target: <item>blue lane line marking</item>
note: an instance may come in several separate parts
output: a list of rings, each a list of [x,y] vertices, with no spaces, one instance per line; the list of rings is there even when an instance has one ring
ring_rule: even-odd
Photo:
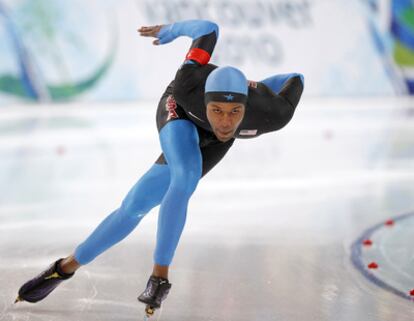
[[[384,227],[384,222],[376,225],[372,227],[367,230],[352,244],[351,249],[351,260],[356,269],[360,271],[366,278],[378,286],[403,298],[414,302],[414,298],[408,294],[388,284],[382,280],[374,274],[369,271],[365,266],[362,259],[362,250],[363,246],[362,242],[366,239],[370,239],[373,233],[377,230]],[[397,222],[414,216],[414,211],[397,217],[392,221]]]

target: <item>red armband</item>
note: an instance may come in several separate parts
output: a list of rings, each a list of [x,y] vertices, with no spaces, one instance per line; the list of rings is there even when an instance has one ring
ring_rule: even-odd
[[[202,49],[198,48],[192,48],[188,53],[186,56],[186,60],[193,60],[197,62],[202,65],[204,65],[208,63],[210,59],[210,54],[206,51]]]

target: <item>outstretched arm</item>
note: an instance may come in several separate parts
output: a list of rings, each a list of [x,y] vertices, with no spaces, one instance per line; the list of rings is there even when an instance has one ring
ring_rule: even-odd
[[[188,20],[166,25],[161,25],[146,27],[141,27],[138,31],[141,36],[158,38],[152,42],[155,45],[166,44],[181,36],[186,36],[192,38],[193,40],[191,47],[185,58],[185,63],[196,63],[200,65],[204,65],[208,63],[210,59],[217,41],[219,28],[217,24],[206,20]]]
[[[281,74],[272,76],[265,79],[259,82],[266,84],[275,94],[278,94],[282,89],[289,79],[293,78],[294,77],[299,77],[303,85],[304,81],[304,76],[298,73],[292,73],[288,74]]]
[[[304,76],[299,73],[291,73],[289,74],[282,74],[273,76],[265,79],[260,82],[264,84],[271,89],[273,93],[283,98],[288,101],[293,108],[297,108],[296,107],[301,97],[304,87]]]

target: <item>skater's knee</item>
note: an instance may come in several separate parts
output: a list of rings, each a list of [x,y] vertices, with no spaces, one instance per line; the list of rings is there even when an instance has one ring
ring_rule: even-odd
[[[154,168],[141,178],[137,184],[133,187],[123,201],[120,209],[122,214],[125,215],[134,217],[139,216],[143,216],[156,206],[159,205],[169,185],[169,175],[166,167],[156,166]]]
[[[176,170],[173,174],[171,178],[171,183],[170,187],[186,195],[186,196],[190,197],[195,190],[201,177],[202,169],[197,167],[190,168],[183,168]]]
[[[144,195],[140,195],[136,198],[127,198],[123,201],[121,206],[119,210],[119,214],[125,216],[135,218],[142,217],[146,215],[149,211],[157,205],[157,202],[154,202],[151,197],[147,197]]]

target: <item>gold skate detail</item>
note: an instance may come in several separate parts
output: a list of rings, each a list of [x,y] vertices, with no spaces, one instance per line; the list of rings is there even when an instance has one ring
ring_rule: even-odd
[[[52,279],[61,278],[61,276],[56,272],[51,275],[45,278],[45,280]]]

